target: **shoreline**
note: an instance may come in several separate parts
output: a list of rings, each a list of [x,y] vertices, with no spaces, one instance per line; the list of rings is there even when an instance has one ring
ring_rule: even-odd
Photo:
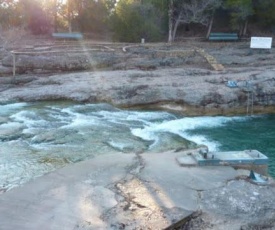
[[[275,81],[269,78],[275,70],[264,70],[260,68],[251,72],[239,73],[233,74],[230,72],[203,71],[205,70],[175,68],[177,69],[160,69],[152,71],[131,70],[121,71],[108,71],[86,72],[63,74],[56,74],[48,76],[31,75],[33,76],[24,75],[16,76],[15,82],[12,82],[12,78],[6,77],[0,77],[0,96],[2,102],[9,101],[33,102],[38,101],[56,101],[65,100],[83,103],[108,103],[116,107],[122,108],[133,109],[142,108],[167,110],[187,115],[235,115],[275,113]],[[254,77],[254,90],[252,96],[241,87],[237,88],[231,88],[226,86],[225,79],[229,79],[233,81],[245,82],[252,74]],[[198,72],[194,77],[194,72]]]

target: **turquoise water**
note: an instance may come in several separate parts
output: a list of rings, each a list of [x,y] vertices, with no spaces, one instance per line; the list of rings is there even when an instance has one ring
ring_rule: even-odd
[[[275,178],[275,115],[264,115],[262,116],[257,116],[245,117],[242,119],[233,119],[224,123],[225,124],[218,127],[212,127],[214,126],[200,128],[187,132],[191,135],[201,135],[208,139],[209,142],[217,143],[216,149],[223,151],[235,150],[256,149],[263,153],[269,157],[269,173]]]
[[[24,183],[34,178],[69,164],[92,158],[98,155],[109,153],[141,153],[145,152],[155,154],[160,152],[182,148],[193,148],[203,144],[208,146],[211,151],[256,149],[267,155],[270,159],[270,174],[275,176],[275,133],[274,128],[275,116],[235,117],[185,117],[162,111],[135,111],[118,109],[106,104],[78,104],[63,102],[44,102],[42,103],[22,103],[0,104],[0,193]]]

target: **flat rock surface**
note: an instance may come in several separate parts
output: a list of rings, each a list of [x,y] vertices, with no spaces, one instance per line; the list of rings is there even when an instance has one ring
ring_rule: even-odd
[[[86,41],[82,44],[74,43],[55,44],[52,40],[37,40],[33,38],[11,44],[6,46],[4,55],[0,57],[0,76],[2,71],[4,76],[0,80],[0,101],[19,100],[24,101],[59,100],[71,100],[81,102],[105,102],[122,107],[142,107],[177,111],[189,115],[211,115],[246,114],[249,101],[248,89],[253,92],[253,113],[274,113],[275,100],[274,59],[275,55],[274,48],[266,51],[252,50],[248,40],[236,43],[204,42],[191,39],[181,43],[169,44],[162,43],[156,44],[126,44],[114,43],[102,44]],[[11,51],[16,52],[16,77],[11,77],[12,61]],[[235,81],[238,88],[230,88],[225,85],[229,81]],[[41,49],[49,50],[49,53],[41,53]]]
[[[1,78],[0,97],[2,102],[14,100],[27,101],[60,100],[71,100],[81,102],[90,102],[92,103],[105,102],[121,107],[151,106],[154,108],[178,111],[191,115],[241,113],[246,113],[247,103],[247,93],[241,88],[230,88],[226,86],[227,80],[242,82],[247,82],[253,74],[255,80],[251,81],[255,83],[254,106],[254,112],[267,112],[269,108],[273,108],[275,104],[275,86],[275,82],[273,78],[274,69],[265,70],[261,69],[233,73],[229,72],[222,73],[208,70],[190,69],[160,69],[152,71],[131,70],[123,71],[104,71],[76,73],[33,77],[21,75],[14,78]]]
[[[263,187],[252,184],[245,180],[238,180],[241,173],[229,167],[179,167],[175,157],[185,156],[184,152],[169,152],[159,154],[115,154],[99,156],[90,160],[71,165],[36,179],[22,186],[0,195],[0,218],[1,228],[7,230],[20,229],[24,230],[51,229],[163,229],[172,225],[193,213],[197,211],[204,213],[199,217],[208,216],[207,222],[200,221],[200,229],[219,229],[223,222],[223,229],[238,229],[242,226],[251,226],[258,220],[269,220],[274,216],[275,208],[275,201],[272,197],[275,191],[273,182]],[[193,219],[188,224],[198,225],[197,219]],[[242,170],[241,175],[245,176],[249,171]]]

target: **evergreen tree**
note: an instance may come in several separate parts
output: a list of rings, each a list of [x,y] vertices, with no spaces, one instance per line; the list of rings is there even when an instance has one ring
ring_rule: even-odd
[[[259,0],[254,2],[254,6],[256,17],[256,19],[260,25],[266,28],[270,28],[274,33],[275,31],[275,1],[273,0]]]
[[[152,4],[147,2],[143,3],[139,1],[131,0],[120,0],[116,6],[114,14],[111,19],[112,21],[112,27],[114,32],[114,36],[116,40],[120,41],[131,42],[139,42],[143,38],[149,41],[159,41],[162,36],[162,30],[161,26],[163,17],[161,16],[161,12]]]
[[[252,0],[226,0],[225,7],[231,11],[231,23],[234,29],[239,29],[239,33],[241,36],[246,34],[247,30],[249,17],[251,17],[254,13],[253,4]]]

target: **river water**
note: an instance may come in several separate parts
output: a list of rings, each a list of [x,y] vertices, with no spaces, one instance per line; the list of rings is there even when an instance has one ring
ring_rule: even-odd
[[[23,183],[68,164],[88,159],[100,154],[122,152],[126,154],[134,152],[150,152],[154,154],[164,151],[181,148],[193,148],[201,144],[207,145],[211,151],[257,149],[270,157],[270,174],[275,176],[275,133],[274,128],[275,116],[271,115],[247,117],[184,117],[166,112],[154,111],[141,111],[121,110],[106,104],[77,104],[66,102],[41,102],[39,103],[13,103],[0,105],[0,191],[8,190]]]

